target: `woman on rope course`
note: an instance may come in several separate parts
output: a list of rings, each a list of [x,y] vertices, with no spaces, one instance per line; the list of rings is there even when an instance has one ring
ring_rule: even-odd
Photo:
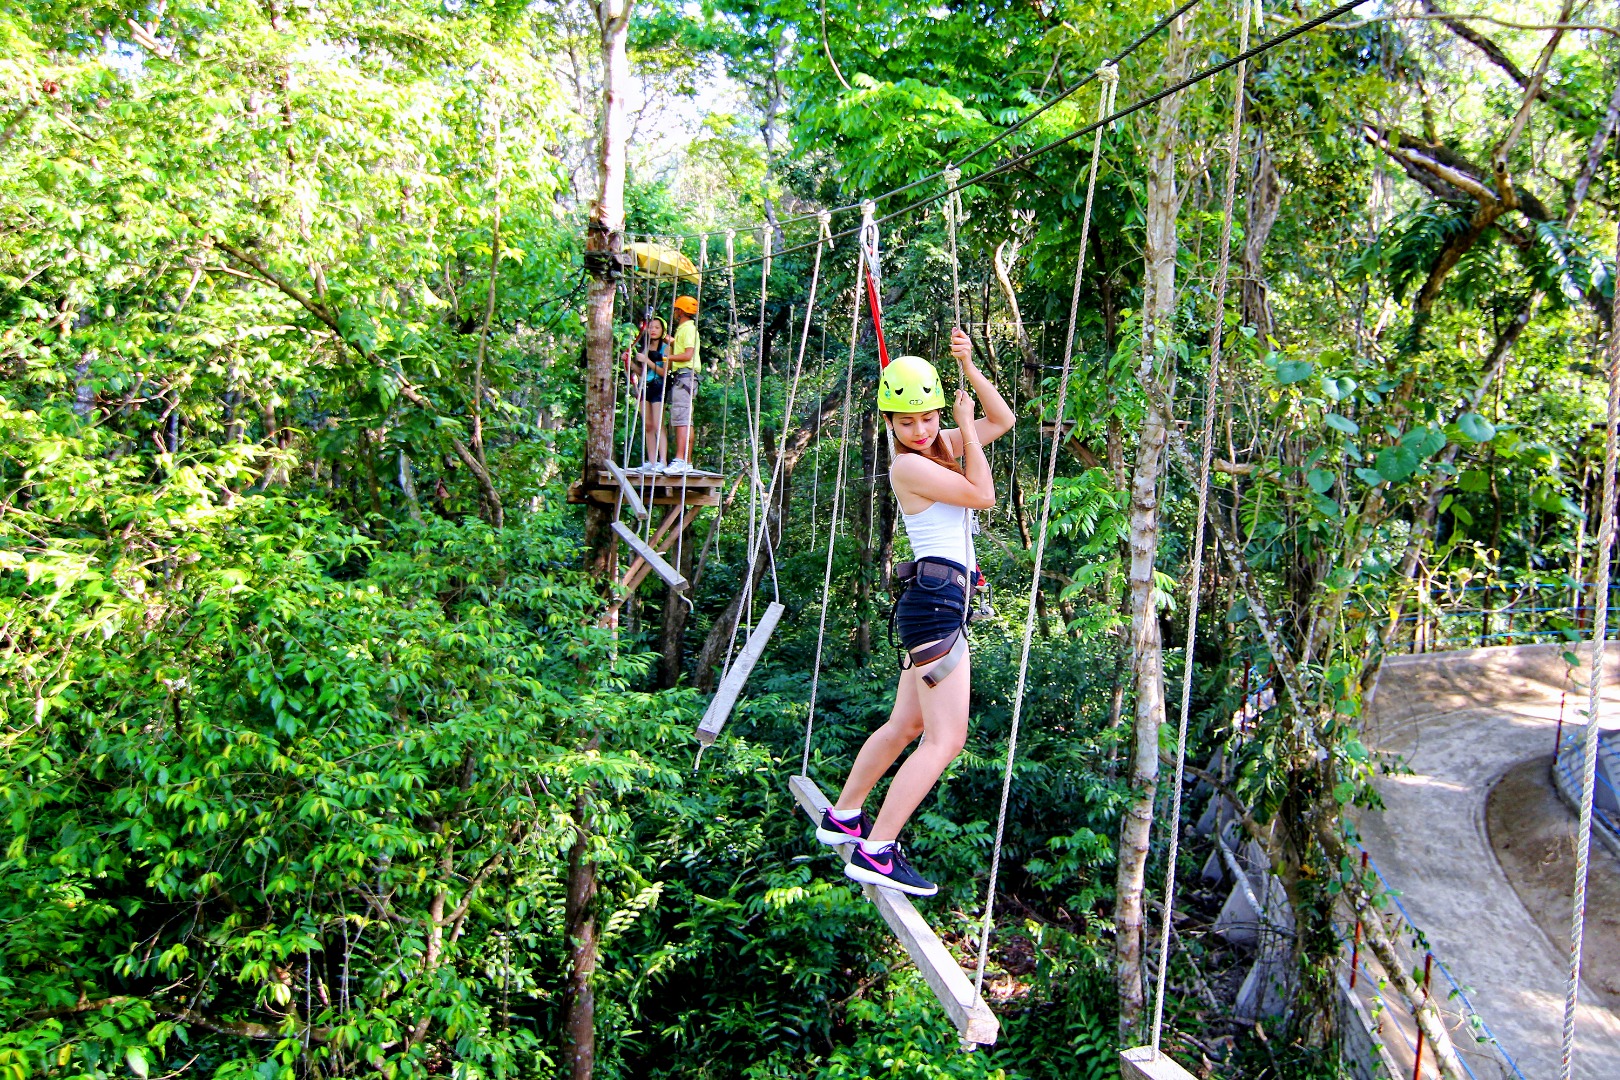
[[[911,868],[896,842],[904,825],[966,743],[972,677],[965,638],[974,554],[973,511],[994,506],[997,496],[983,447],[1013,428],[1015,416],[991,381],[973,364],[970,337],[955,327],[950,347],[965,379],[984,403],[985,416],[974,419],[974,396],[959,388],[953,410],[957,428],[940,429],[945,398],[938,372],[926,359],[899,356],[882,371],[877,399],[896,449],[889,476],[913,551],[913,561],[897,564],[894,576],[904,587],[892,616],[900,635],[901,671],[890,719],[863,744],[837,801],[823,813],[816,838],[832,846],[859,842],[844,872],[850,878],[920,896],[934,895],[938,888]],[[912,742],[926,737],[896,773],[875,821],[868,819],[862,807],[871,790]]]
[[[667,446],[663,423],[663,409],[666,368],[665,358],[668,351],[664,320],[657,316],[650,316],[632,349],[624,350],[623,359],[636,391],[636,398],[640,407],[643,433],[644,461],[636,471],[646,474],[655,474],[664,470]]]

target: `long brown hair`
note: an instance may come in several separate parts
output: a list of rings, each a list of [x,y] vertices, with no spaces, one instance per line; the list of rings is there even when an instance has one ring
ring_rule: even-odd
[[[902,453],[917,454],[960,475],[965,475],[965,470],[957,460],[950,455],[944,436],[945,430],[942,426],[926,450],[918,450],[893,437],[893,427],[886,423],[890,438],[896,454]]]

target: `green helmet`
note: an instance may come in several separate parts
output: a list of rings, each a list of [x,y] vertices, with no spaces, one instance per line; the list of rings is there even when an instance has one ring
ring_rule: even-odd
[[[940,379],[934,366],[926,360],[915,356],[901,356],[892,360],[881,374],[878,393],[878,410],[889,413],[912,413],[944,408],[946,403]]]

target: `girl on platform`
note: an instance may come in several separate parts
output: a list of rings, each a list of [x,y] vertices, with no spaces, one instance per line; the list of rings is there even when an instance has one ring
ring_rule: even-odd
[[[637,471],[647,475],[662,472],[666,462],[667,443],[663,421],[665,385],[669,344],[665,337],[665,323],[660,317],[652,316],[647,321],[632,350],[625,350],[623,358],[631,377],[642,421],[644,460]]]
[[[955,429],[939,426],[945,399],[937,371],[928,361],[912,356],[897,357],[882,371],[877,406],[884,413],[894,449],[890,479],[913,551],[913,561],[896,565],[896,577],[906,584],[894,612],[902,649],[900,678],[890,719],[867,739],[835,804],[824,811],[817,836],[824,844],[857,844],[844,872],[852,879],[927,897],[938,889],[908,864],[896,840],[913,813],[966,743],[972,675],[965,639],[971,591],[978,573],[973,544],[974,512],[995,505],[995,488],[983,447],[1013,428],[1014,414],[994,386],[973,363],[970,338],[959,327],[952,331],[951,350],[985,409],[985,416],[974,419],[974,396],[959,388],[954,404]],[[895,774],[875,821],[867,817],[862,806],[873,788],[918,736],[926,736]]]

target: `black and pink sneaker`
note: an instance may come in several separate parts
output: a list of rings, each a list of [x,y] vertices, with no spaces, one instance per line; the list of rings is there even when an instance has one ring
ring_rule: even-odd
[[[832,815],[830,807],[823,811],[820,824],[816,831],[817,838],[821,843],[833,846],[839,846],[864,839],[871,832],[871,824],[866,818],[864,812],[859,812],[854,818],[844,821]]]
[[[938,886],[920,876],[903,856],[897,842],[879,851],[869,852],[861,845],[857,845],[844,869],[845,875],[854,880],[896,890],[914,896],[931,896],[938,892]]]

